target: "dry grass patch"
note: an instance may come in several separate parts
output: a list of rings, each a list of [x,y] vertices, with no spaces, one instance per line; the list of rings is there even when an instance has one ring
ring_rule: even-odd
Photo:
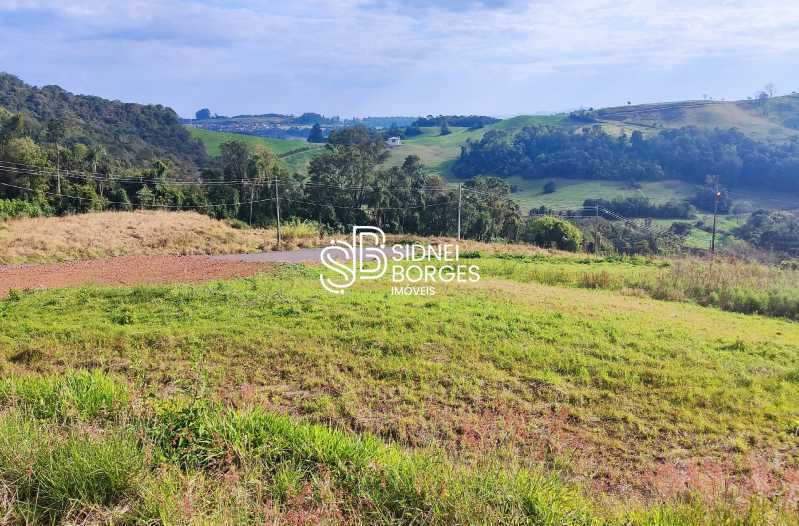
[[[270,250],[276,246],[276,231],[272,229],[237,229],[224,222],[193,212],[138,211],[134,212],[105,212],[53,218],[31,218],[15,220],[0,224],[0,264],[70,261],[136,255],[200,255],[241,253]],[[303,228],[286,237],[288,243],[284,248],[312,246],[319,243],[319,235],[310,228]]]

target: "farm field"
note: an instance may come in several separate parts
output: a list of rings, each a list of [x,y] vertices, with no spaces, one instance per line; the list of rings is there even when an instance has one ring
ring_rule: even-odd
[[[790,524],[794,518],[797,483],[799,324],[778,319],[732,313],[682,302],[653,300],[628,291],[670,270],[661,261],[586,258],[533,251],[530,256],[480,257],[482,282],[466,286],[441,286],[434,297],[391,297],[388,281],[362,282],[342,296],[329,295],[318,286],[319,268],[281,264],[256,277],[215,283],[16,292],[0,301],[0,405],[0,479],[14,489],[8,517],[92,517],[141,524],[169,515],[175,523],[212,524],[235,517],[238,523],[291,523],[301,516],[311,523],[402,524],[503,523],[526,524]]]
[[[677,180],[651,181],[639,183],[640,188],[632,188],[624,181],[604,181],[585,179],[550,178],[546,179],[524,179],[520,177],[512,177],[505,180],[519,189],[512,196],[519,204],[523,210],[544,206],[555,209],[580,208],[586,199],[595,198],[610,200],[619,197],[646,197],[657,203],[664,203],[670,200],[684,200],[689,198],[696,192],[696,186],[688,182]],[[765,189],[745,188],[738,188],[730,193],[735,202],[747,201],[755,209],[794,209],[799,205],[793,197]],[[544,185],[551,181],[556,183],[556,191],[548,195],[543,192]]]

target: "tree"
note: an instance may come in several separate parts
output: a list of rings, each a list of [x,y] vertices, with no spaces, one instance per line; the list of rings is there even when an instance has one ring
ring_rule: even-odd
[[[544,247],[570,251],[574,252],[578,250],[582,244],[582,235],[579,229],[571,223],[563,219],[550,216],[545,217],[527,219],[522,235],[523,240]]]
[[[211,113],[209,109],[208,108],[204,108],[199,110],[195,113],[196,120],[207,120],[211,118]]]
[[[549,181],[544,185],[543,189],[543,193],[546,194],[551,194],[555,192],[556,190],[556,183],[553,181]]]
[[[764,86],[764,90],[763,91],[767,94],[769,98],[773,98],[775,96],[776,92],[776,87],[773,83],[769,82]]]
[[[440,131],[440,135],[442,136],[449,135],[451,132],[448,126],[446,121],[444,121],[441,127]]]
[[[403,139],[405,138],[404,132],[393,122],[385,134],[385,138],[387,139],[391,137],[399,137]]]
[[[220,159],[222,170],[226,180],[240,182],[246,178],[246,172],[250,154],[250,148],[248,144],[240,140],[232,140],[221,143],[220,150]]]
[[[773,211],[759,210],[751,215],[744,225],[735,230],[734,234],[739,237],[750,242],[756,246],[771,251],[799,253],[799,216],[786,211]]]
[[[319,123],[315,123],[311,129],[309,136],[307,140],[310,143],[324,143],[326,140],[323,132]]]

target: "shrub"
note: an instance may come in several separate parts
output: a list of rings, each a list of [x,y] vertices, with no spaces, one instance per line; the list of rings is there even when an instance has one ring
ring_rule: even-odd
[[[282,232],[281,232],[283,240],[288,242],[302,240],[314,239],[319,237],[320,227],[316,221],[293,219],[282,225]]]
[[[549,181],[544,185],[543,189],[543,193],[546,194],[551,194],[555,192],[557,188],[555,182],[553,181]]]
[[[555,248],[574,252],[578,250],[582,243],[582,235],[579,229],[571,223],[563,219],[554,217],[540,217],[542,218],[529,219],[524,227],[523,236],[524,241],[533,243],[540,246],[551,248]]]
[[[38,217],[52,214],[52,209],[47,205],[42,205],[36,202],[32,202],[19,200],[0,199],[0,221],[17,218]]]

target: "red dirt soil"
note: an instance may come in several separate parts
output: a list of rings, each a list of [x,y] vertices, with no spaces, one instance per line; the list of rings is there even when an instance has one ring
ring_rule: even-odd
[[[270,268],[271,264],[259,262],[224,261],[204,256],[130,256],[98,260],[52,264],[32,265],[0,266],[0,297],[5,297],[11,289],[26,289],[72,287],[87,285],[122,285],[201,282],[211,280],[250,276]]]

